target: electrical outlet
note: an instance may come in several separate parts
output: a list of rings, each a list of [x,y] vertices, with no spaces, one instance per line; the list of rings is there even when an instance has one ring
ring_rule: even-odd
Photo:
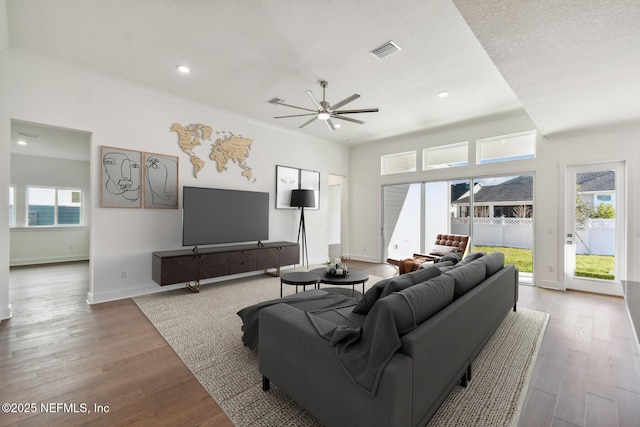
[[[121,279],[127,279],[127,271],[121,271]]]

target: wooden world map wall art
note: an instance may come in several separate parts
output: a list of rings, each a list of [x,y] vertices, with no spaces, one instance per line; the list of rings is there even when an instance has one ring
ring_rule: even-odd
[[[251,182],[256,181],[253,175],[253,169],[247,165],[246,161],[249,156],[253,140],[225,131],[215,131],[217,139],[211,143],[211,149],[208,155],[209,159],[216,163],[218,173],[227,171],[229,161],[235,162],[241,170],[241,175]],[[200,155],[196,154],[196,149],[206,141],[211,141],[213,136],[214,132],[212,127],[201,123],[182,125],[178,123],[173,123],[169,130],[177,133],[179,138],[178,143],[182,151],[189,156],[193,167],[194,177],[198,177],[199,172],[205,167],[206,163]]]

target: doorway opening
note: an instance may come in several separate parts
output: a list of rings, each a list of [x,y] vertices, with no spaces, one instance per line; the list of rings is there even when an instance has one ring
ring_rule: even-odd
[[[90,228],[91,208],[90,167],[91,133],[17,120],[11,120],[10,197],[9,205],[10,267],[29,266],[90,260]]]
[[[329,214],[328,221],[329,232],[328,239],[328,259],[331,260],[341,257],[344,253],[343,248],[343,221],[344,189],[346,178],[343,176],[330,174],[328,187],[329,191],[328,210]]]

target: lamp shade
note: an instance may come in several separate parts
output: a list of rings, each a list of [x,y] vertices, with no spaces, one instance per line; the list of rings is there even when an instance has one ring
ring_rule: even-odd
[[[315,207],[315,194],[314,190],[310,189],[294,189],[291,193],[291,198],[290,207]]]

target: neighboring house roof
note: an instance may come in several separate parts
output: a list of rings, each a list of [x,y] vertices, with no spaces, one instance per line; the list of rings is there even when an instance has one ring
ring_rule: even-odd
[[[581,192],[614,191],[615,189],[615,171],[600,171],[596,172],[576,173],[576,182],[579,186]]]
[[[451,188],[451,201],[454,202],[457,200],[469,191],[469,185],[466,181],[465,183],[461,183],[452,185]]]
[[[533,176],[520,176],[503,183],[491,186],[484,186],[474,195],[474,203],[507,202],[512,201],[514,202],[533,201]],[[600,171],[594,172],[577,173],[576,180],[581,192],[599,192],[614,191],[615,187],[615,171]],[[455,204],[469,204],[469,195],[465,192],[465,196],[458,199],[453,202]]]
[[[512,201],[516,202],[529,201],[533,200],[533,176],[520,176],[497,185],[489,186],[483,186],[474,196],[474,203],[501,202]],[[469,204],[469,197],[468,195],[457,200],[455,204]]]

